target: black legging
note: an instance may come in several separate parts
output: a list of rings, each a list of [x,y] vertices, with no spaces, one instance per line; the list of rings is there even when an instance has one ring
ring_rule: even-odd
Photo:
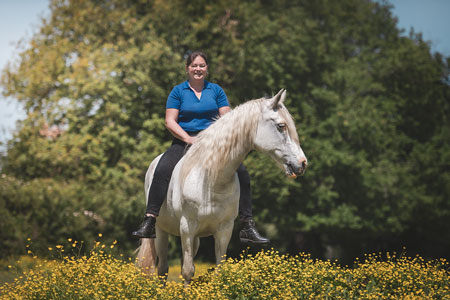
[[[148,196],[147,208],[146,213],[158,216],[159,214],[160,208],[167,194],[168,188],[173,170],[175,166],[185,153],[187,144],[175,137],[172,144],[166,152],[162,156],[155,169],[153,180],[151,184]],[[250,175],[242,163],[237,170],[240,186],[239,213],[240,219],[252,218],[252,202],[250,182]]]

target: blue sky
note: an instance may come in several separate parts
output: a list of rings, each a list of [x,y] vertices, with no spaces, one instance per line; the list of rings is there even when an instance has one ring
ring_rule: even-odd
[[[41,17],[49,16],[49,11],[48,6],[49,0],[0,0],[0,70],[3,70],[8,62],[12,62],[17,55],[18,51],[16,45],[22,39],[29,39],[35,31],[36,33],[41,22],[40,21]],[[25,115],[23,108],[13,99],[6,99],[0,93],[0,143],[5,142],[12,137],[12,131],[16,128],[15,124],[18,119],[23,119]]]
[[[432,44],[432,50],[440,52],[450,57],[450,0],[388,0],[394,7],[392,13],[399,18],[398,28],[405,28],[405,35],[409,33],[410,28],[414,28],[414,32],[422,32],[424,40],[429,40]],[[18,52],[15,46],[19,40],[23,39],[27,40],[37,31],[42,17],[49,17],[49,11],[48,6],[49,0],[0,0],[0,68],[2,71],[7,62],[13,61]],[[5,142],[11,138],[17,120],[25,117],[25,113],[18,103],[13,99],[6,99],[0,95],[0,143]]]

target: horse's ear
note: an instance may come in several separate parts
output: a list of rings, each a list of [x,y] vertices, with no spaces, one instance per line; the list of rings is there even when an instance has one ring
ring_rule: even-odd
[[[286,97],[286,91],[285,89],[281,89],[272,99],[272,101],[271,105],[273,109],[276,109],[280,103],[283,103]]]

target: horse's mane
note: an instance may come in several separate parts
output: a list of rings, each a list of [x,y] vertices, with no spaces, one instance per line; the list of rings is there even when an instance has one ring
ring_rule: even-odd
[[[225,163],[231,159],[235,158],[236,153],[241,153],[243,148],[253,149],[253,145],[250,144],[253,140],[254,135],[256,131],[261,110],[261,106],[264,99],[255,99],[247,102],[238,106],[217,120],[197,136],[197,140],[186,153],[180,175],[181,182],[183,182],[191,169],[196,165],[202,166],[212,178],[217,178],[218,171],[222,169]]]
[[[180,178],[182,185],[190,171],[194,166],[200,166],[207,171],[209,179],[215,179],[220,171],[230,159],[234,159],[238,153],[242,153],[242,150],[249,151],[254,148],[253,142],[263,105],[267,98],[262,98],[248,101],[234,108],[230,112],[219,118],[211,125],[197,136],[197,140],[186,153],[180,174]],[[290,137],[298,144],[298,137],[293,119],[284,105],[281,102],[278,107],[281,116],[285,120]]]

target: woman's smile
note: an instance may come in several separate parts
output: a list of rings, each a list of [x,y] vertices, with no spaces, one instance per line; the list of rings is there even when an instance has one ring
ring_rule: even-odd
[[[187,68],[187,72],[189,77],[189,79],[200,80],[204,80],[207,74],[207,71],[208,67],[206,62],[201,56],[197,56]]]

